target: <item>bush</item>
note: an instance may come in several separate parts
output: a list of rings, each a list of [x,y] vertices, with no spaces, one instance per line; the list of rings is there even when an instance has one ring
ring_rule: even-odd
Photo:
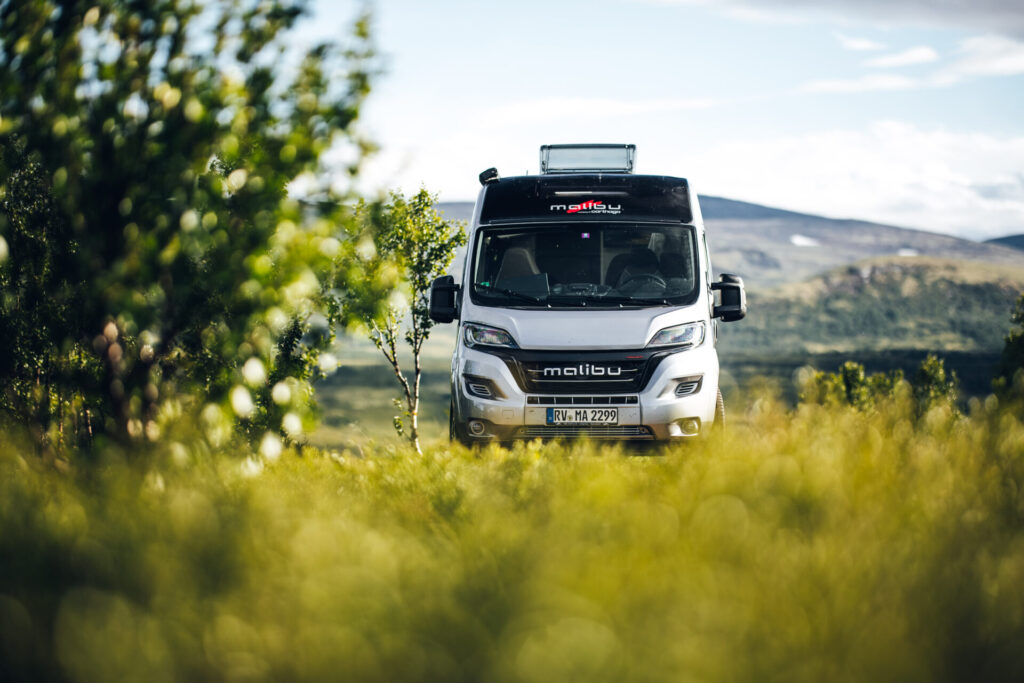
[[[1018,300],[1010,320],[1015,326],[1006,336],[996,380],[996,388],[1002,394],[1024,399],[1024,293]]]
[[[898,370],[888,373],[875,373],[867,375],[863,365],[847,360],[835,374],[816,370],[806,378],[801,387],[800,400],[804,402],[834,406],[848,405],[863,410],[872,409],[880,402],[893,400],[903,395],[907,386],[902,371]]]
[[[859,363],[848,361],[843,364],[836,373],[817,371],[810,373],[800,385],[800,402],[831,406],[851,406],[860,410],[873,410],[883,405],[890,409],[896,404],[912,400],[918,417],[937,407],[944,407],[955,414],[958,395],[956,373],[947,373],[943,360],[930,353],[920,364],[911,382],[905,381],[902,371],[866,374],[864,367]]]

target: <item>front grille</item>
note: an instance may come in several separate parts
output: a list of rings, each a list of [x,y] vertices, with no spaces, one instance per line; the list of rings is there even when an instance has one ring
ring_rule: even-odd
[[[515,438],[575,438],[586,437],[594,439],[652,439],[653,435],[648,427],[639,425],[595,425],[591,426],[561,425],[556,426],[532,425],[518,428],[515,434]]]
[[[634,360],[612,363],[544,362],[523,362],[522,366],[527,382],[541,391],[553,393],[573,393],[583,391],[628,391],[637,389],[638,380],[642,375],[643,361]]]
[[[488,351],[502,358],[524,392],[530,394],[569,395],[634,394],[643,390],[659,363],[676,350],[578,351],[558,351],[506,350]]]
[[[634,405],[638,404],[638,395],[617,396],[527,396],[527,405]]]

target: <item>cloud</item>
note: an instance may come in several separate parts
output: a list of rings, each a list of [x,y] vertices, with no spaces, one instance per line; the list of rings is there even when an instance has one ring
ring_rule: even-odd
[[[946,69],[936,74],[941,83],[951,78],[954,82],[967,78],[993,76],[1010,76],[1024,74],[1024,42],[997,35],[986,35],[967,38],[961,42],[957,51],[957,59]]]
[[[917,46],[899,52],[870,59],[864,62],[865,66],[877,68],[892,68],[924,64],[939,60],[939,55],[933,48],[926,46]]]
[[[560,120],[605,119],[646,114],[709,108],[717,102],[708,98],[673,98],[638,100],[621,100],[609,98],[577,97],[549,97],[515,102],[485,109],[476,119],[489,127],[504,127],[528,123],[547,122]]]
[[[640,0],[657,4],[704,5],[716,5],[729,10],[738,7],[756,9],[759,14],[775,11],[791,15],[794,8],[802,11],[827,12],[845,18],[859,16],[889,24],[896,22],[917,24],[951,26],[956,28],[979,29],[1003,34],[1024,37],[1024,4],[1019,0],[895,0],[756,0],[719,0],[712,2],[705,0]]]
[[[852,79],[823,79],[810,82],[800,86],[799,90],[806,92],[819,93],[859,93],[875,91],[888,91],[907,90],[919,88],[923,85],[919,80],[895,74],[871,74]]]
[[[999,35],[973,36],[961,41],[951,60],[947,64],[924,76],[916,78],[895,74],[870,74],[848,79],[820,79],[803,84],[797,89],[802,92],[831,93],[856,93],[950,87],[960,83],[981,78],[1018,76],[1024,74],[1024,42]],[[882,67],[893,67],[924,63],[925,59],[938,56],[931,48],[919,47],[865,62],[865,66]]]
[[[701,171],[692,178],[698,191],[838,218],[856,218],[980,239],[1024,231],[1024,136],[1011,137],[923,128],[904,122],[884,121],[859,130],[829,130],[771,139],[752,137],[712,146],[690,157],[688,166]]]
[[[834,35],[844,49],[855,51],[875,51],[884,49],[885,45],[869,39],[864,38],[847,36],[841,33],[836,32]]]
[[[845,16],[856,14],[875,20],[950,26],[958,28],[977,28],[996,31],[1005,34],[1024,36],[1024,3],[1016,0],[929,0],[770,0],[774,4],[785,7],[797,6],[837,12]]]

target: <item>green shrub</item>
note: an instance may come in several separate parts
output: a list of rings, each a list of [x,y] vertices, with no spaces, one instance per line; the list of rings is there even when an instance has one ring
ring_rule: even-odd
[[[958,396],[958,383],[955,373],[947,373],[943,360],[930,353],[921,363],[909,384],[904,378],[902,371],[898,370],[887,373],[866,373],[862,364],[846,361],[835,374],[817,370],[811,373],[801,382],[800,395],[801,402],[830,406],[851,406],[860,410],[872,410],[884,405],[889,410],[896,404],[912,402],[918,417],[939,406],[955,413]]]
[[[902,371],[897,370],[890,373],[875,373],[867,375],[863,365],[847,360],[835,374],[816,370],[806,378],[801,387],[800,401],[823,405],[838,406],[847,405],[863,410],[871,409],[881,401],[892,401],[902,396],[906,387]]]
[[[921,364],[916,372],[912,381],[913,394],[919,414],[923,414],[935,407],[944,407],[954,411],[958,395],[958,383],[955,373],[947,373],[944,362],[936,356],[929,354]]]
[[[1006,336],[996,380],[996,388],[1001,394],[1024,399],[1024,293],[1016,303],[1011,319],[1014,327]]]

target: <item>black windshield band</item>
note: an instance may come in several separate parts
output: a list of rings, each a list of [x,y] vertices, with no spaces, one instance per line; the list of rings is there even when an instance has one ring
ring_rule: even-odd
[[[663,176],[639,176],[620,174],[572,174],[557,176],[525,176],[502,179],[489,185],[484,195],[480,220],[482,224],[507,223],[511,221],[528,222],[554,219],[586,222],[592,220],[650,220],[693,223],[688,186],[686,179]]]

